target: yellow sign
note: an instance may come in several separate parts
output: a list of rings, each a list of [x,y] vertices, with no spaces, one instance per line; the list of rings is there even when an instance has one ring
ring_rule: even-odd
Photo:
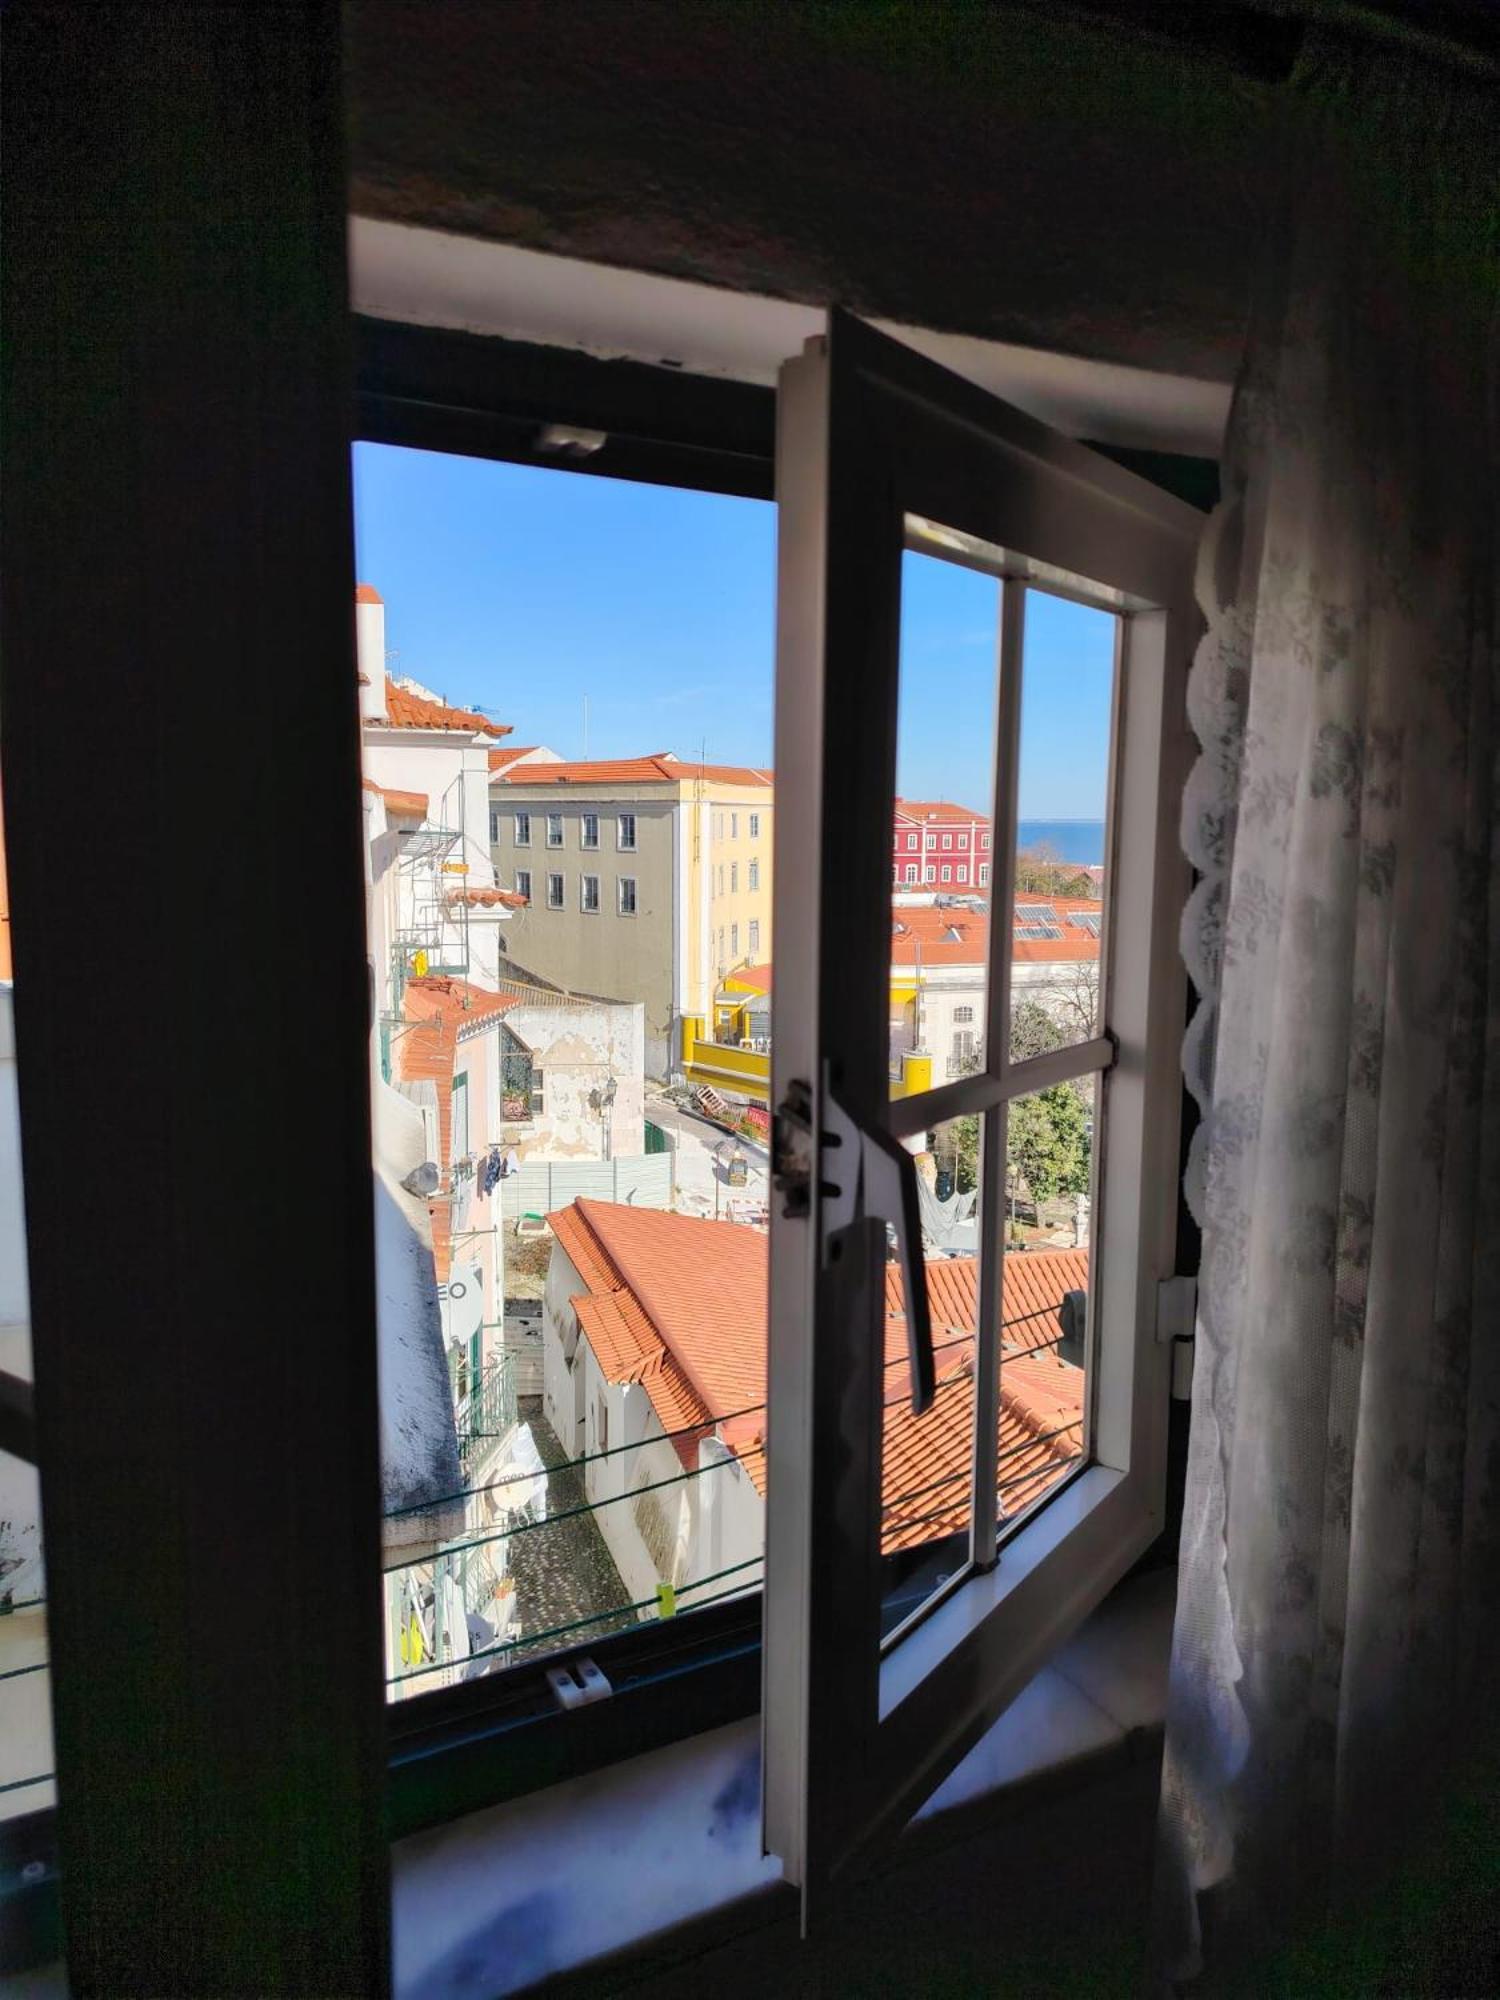
[[[419,978],[426,976],[429,964],[428,955],[425,949],[419,949],[413,956],[413,975]]]
[[[665,1619],[675,1615],[676,1607],[676,1592],[674,1586],[667,1582],[658,1582],[657,1595],[660,1617]]]

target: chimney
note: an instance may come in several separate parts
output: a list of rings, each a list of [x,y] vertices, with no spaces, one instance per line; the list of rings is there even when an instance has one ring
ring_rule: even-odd
[[[356,632],[359,681],[359,714],[362,722],[384,720],[386,715],[386,674],[385,615],[383,601],[377,591],[369,584],[358,584],[356,591]]]

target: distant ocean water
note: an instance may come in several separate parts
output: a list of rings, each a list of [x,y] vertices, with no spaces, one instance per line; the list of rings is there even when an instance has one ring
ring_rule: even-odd
[[[1045,845],[1058,859],[1078,865],[1102,865],[1104,860],[1104,822],[1100,820],[1020,820],[1018,824],[1018,847],[1024,851]]]

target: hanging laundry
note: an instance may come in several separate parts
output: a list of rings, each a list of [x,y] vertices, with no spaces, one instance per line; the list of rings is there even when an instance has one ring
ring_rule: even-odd
[[[488,1197],[503,1176],[504,1172],[504,1163],[501,1148],[496,1144],[490,1150],[480,1169],[479,1192],[481,1197]]]

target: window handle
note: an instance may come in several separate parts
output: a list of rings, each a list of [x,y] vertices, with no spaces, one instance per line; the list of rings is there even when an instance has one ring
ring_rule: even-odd
[[[931,1404],[935,1390],[935,1364],[925,1264],[921,1254],[922,1235],[915,1158],[905,1147],[882,1128],[859,1126],[834,1097],[825,1075],[821,1124],[824,1239],[864,1219],[877,1219],[895,1230],[902,1275],[913,1415],[921,1415]]]

